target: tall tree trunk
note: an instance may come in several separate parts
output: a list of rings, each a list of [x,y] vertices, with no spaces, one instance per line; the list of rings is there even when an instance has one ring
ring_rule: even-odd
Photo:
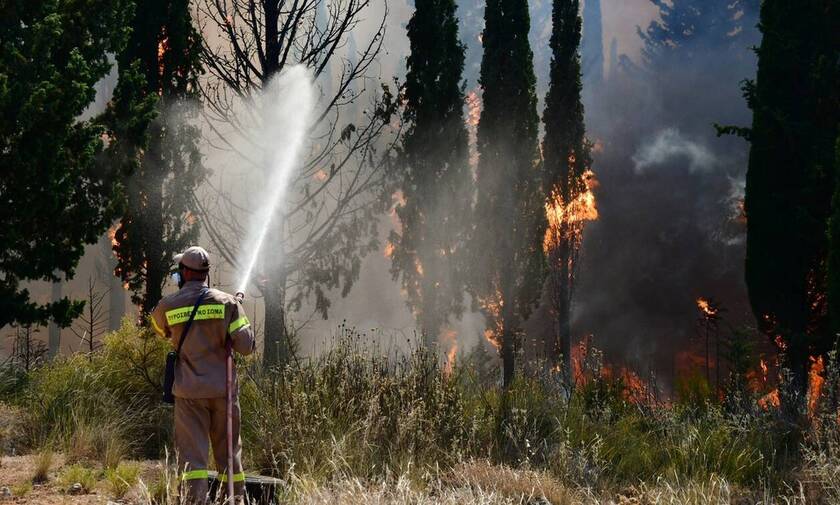
[[[60,353],[61,337],[61,327],[53,321],[50,321],[48,329],[48,355],[51,359]],[[51,288],[51,301],[54,303],[62,299],[62,283],[60,282],[53,282]]]
[[[283,215],[279,214],[275,218],[279,222],[269,224],[270,228],[267,235],[262,259],[265,276],[265,285],[261,288],[264,298],[265,319],[263,363],[267,366],[283,366],[288,363],[290,356],[289,336],[286,318],[286,287],[288,279],[288,274],[285,265],[286,257],[283,238],[284,234]]]
[[[103,280],[107,287],[109,300],[108,308],[109,320],[108,328],[112,331],[116,331],[120,328],[125,312],[125,307],[126,293],[119,277],[114,272],[116,265],[111,242],[106,235],[100,242],[102,250],[102,256],[105,267],[102,274]]]

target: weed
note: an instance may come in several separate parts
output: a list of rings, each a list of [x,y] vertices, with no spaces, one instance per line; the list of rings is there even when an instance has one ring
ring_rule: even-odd
[[[11,487],[11,491],[14,496],[20,497],[24,497],[28,495],[32,491],[33,487],[33,483],[30,481],[25,481]]]
[[[140,471],[139,465],[132,463],[127,463],[123,462],[114,468],[107,468],[105,472],[105,479],[107,483],[110,494],[117,499],[122,499],[125,495],[137,482]]]
[[[54,453],[48,448],[43,448],[37,455],[35,459],[35,469],[33,473],[31,481],[34,483],[42,483],[48,480],[49,473],[52,467],[54,459]]]
[[[62,489],[66,492],[70,491],[75,484],[79,484],[82,492],[86,494],[91,492],[95,486],[97,481],[95,472],[91,469],[78,464],[66,467],[59,476],[59,483]]]

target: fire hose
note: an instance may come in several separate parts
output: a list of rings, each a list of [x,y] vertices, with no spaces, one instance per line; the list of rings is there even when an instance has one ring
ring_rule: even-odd
[[[226,429],[227,461],[227,493],[229,505],[235,505],[234,486],[234,458],[233,449],[234,445],[233,436],[233,412],[234,400],[233,383],[234,365],[233,354],[232,339],[229,335],[226,344]],[[244,292],[238,292],[234,295],[238,303],[242,303],[244,296]]]

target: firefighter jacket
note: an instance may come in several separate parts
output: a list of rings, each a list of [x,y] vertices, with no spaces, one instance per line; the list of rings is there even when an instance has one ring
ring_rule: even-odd
[[[249,322],[235,296],[208,287],[208,291],[199,307],[189,332],[183,344],[176,367],[173,391],[175,397],[193,399],[218,398],[225,397],[226,369],[226,338],[231,337],[233,350],[246,356],[254,351],[255,339]],[[160,335],[170,339],[174,347],[178,346],[186,323],[204,286],[201,281],[188,281],[179,291],[163,298],[153,310],[150,317],[153,329]],[[234,392],[239,390],[234,376]]]

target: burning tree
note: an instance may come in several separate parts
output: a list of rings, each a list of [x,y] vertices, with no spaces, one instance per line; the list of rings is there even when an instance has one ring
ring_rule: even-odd
[[[581,69],[578,48],[581,37],[581,23],[578,0],[555,0],[553,10],[553,31],[550,43],[553,52],[550,83],[543,120],[545,124],[545,136],[543,141],[545,204],[547,223],[543,245],[549,268],[549,287],[552,313],[555,325],[554,341],[546,343],[546,353],[559,364],[562,355],[567,382],[571,385],[571,326],[570,317],[576,265],[585,223],[598,217],[592,190],[595,183],[594,175],[589,168],[591,164],[590,147],[585,137],[584,112],[581,100]]]
[[[529,25],[528,6],[526,0],[489,0],[486,5],[483,37],[484,53],[481,66],[481,80],[484,107],[478,127],[477,144],[479,156],[474,226],[470,240],[470,289],[487,319],[487,336],[501,350],[504,386],[509,386],[513,379],[515,359],[522,323],[538,301],[544,276],[544,260],[542,247],[545,224],[541,186],[534,71],[528,37]]]
[[[193,27],[188,0],[141,0],[132,22],[132,33],[127,46],[118,56],[121,88],[134,87],[131,91],[145,102],[139,109],[118,109],[112,106],[107,115],[111,120],[114,140],[124,151],[132,153],[131,172],[126,181],[127,206],[114,233],[113,248],[118,258],[115,272],[134,293],[132,300],[140,305],[141,316],[148,314],[161,298],[163,286],[168,275],[173,255],[181,251],[196,239],[199,231],[195,217],[197,209],[190,195],[205,175],[198,146],[200,131],[188,121],[195,119],[195,112],[184,101],[196,97],[200,47],[199,35]]]
[[[461,78],[464,62],[464,45],[459,42],[454,0],[417,0],[415,12],[407,26],[411,52],[408,58],[405,88],[405,118],[408,125],[403,140],[403,154],[398,173],[398,185],[405,201],[395,209],[402,227],[390,235],[392,272],[395,278],[401,275],[409,306],[413,309],[427,345],[436,341],[450,314],[459,315],[463,308],[463,281],[458,260],[470,216],[471,196],[467,190],[471,185],[466,129],[463,116],[464,94]]]
[[[798,412],[805,401],[811,363],[832,346],[836,340],[829,330],[827,303],[828,222],[835,179],[835,143],[840,122],[840,106],[837,97],[836,84],[840,78],[836,42],[837,10],[820,1],[792,4],[784,1],[766,0],[761,7],[762,42],[758,50],[758,78],[744,87],[753,115],[752,129],[744,132],[751,143],[746,189],[747,242],[746,277],[750,301],[761,330],[774,342],[783,356],[782,366],[790,371],[792,394],[782,397],[789,412]]]
[[[260,157],[240,148],[234,140],[236,136],[252,147],[241,126],[248,120],[236,112],[241,104],[251,102],[272,76],[297,63],[309,68],[316,79],[332,74],[334,81],[324,88],[311,130],[311,152],[290,183],[297,193],[290,193],[282,214],[274,216],[263,250],[268,262],[262,279],[255,283],[265,300],[265,339],[264,358],[267,364],[283,363],[289,358],[288,311],[300,310],[304,300],[314,298],[315,312],[326,318],[330,304],[328,291],[338,289],[344,297],[358,277],[362,257],[377,249],[375,213],[380,210],[385,182],[379,141],[394,112],[394,99],[385,85],[381,97],[361,114],[354,114],[355,101],[363,94],[367,73],[383,46],[385,12],[372,37],[350,56],[342,58],[349,36],[372,8],[371,0],[303,0],[291,2],[240,0],[200,0],[197,7],[204,39],[203,61],[210,75],[202,90],[208,109],[208,119],[219,147],[234,151],[242,161],[260,171],[268,170]],[[196,201],[205,216],[213,213],[214,221],[202,220],[219,253],[232,265],[238,265],[236,244],[242,243],[241,214],[248,210],[220,190],[215,209],[209,203]],[[346,111],[352,121],[341,118]]]

